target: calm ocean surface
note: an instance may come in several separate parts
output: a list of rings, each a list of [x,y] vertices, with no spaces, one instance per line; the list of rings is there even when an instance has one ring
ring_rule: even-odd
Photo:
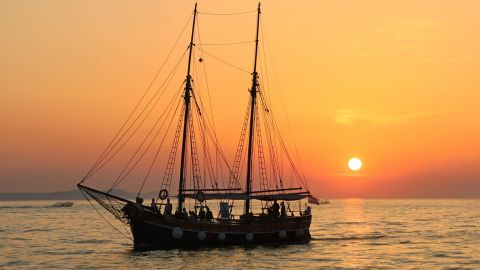
[[[131,242],[109,226],[86,201],[76,201],[72,208],[51,208],[52,201],[30,201],[0,202],[0,269],[49,269],[53,268],[68,269],[85,269],[100,268],[120,269],[135,268],[158,269],[303,269],[480,269],[480,200],[374,200],[344,199],[332,200],[331,204],[313,207],[314,219],[311,227],[312,243],[301,245],[213,248],[204,248],[193,250],[162,250],[143,252],[133,251]]]

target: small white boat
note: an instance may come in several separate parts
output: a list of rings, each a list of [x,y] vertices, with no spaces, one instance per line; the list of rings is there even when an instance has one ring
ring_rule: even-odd
[[[50,206],[53,207],[69,207],[73,206],[74,203],[70,201],[65,201],[67,202],[57,202]]]
[[[322,199],[324,200],[320,200],[319,203],[320,204],[329,204],[330,203],[329,199]]]

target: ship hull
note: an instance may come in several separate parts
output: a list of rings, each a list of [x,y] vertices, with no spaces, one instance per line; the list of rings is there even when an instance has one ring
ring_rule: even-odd
[[[146,249],[183,247],[184,248],[193,248],[201,246],[232,245],[250,245],[282,243],[286,244],[293,243],[306,243],[310,241],[309,225],[310,227],[311,216],[303,216],[301,217],[284,219],[284,221],[279,220],[273,221],[238,222],[232,221],[192,222],[166,217],[149,217],[137,218],[130,221],[130,226],[134,240],[134,248],[138,250]]]
[[[95,200],[119,220],[130,226],[134,243],[134,248],[138,250],[147,249],[176,248],[193,248],[201,246],[230,245],[286,244],[295,243],[308,243],[311,239],[309,229],[312,218],[311,214],[296,216],[283,216],[278,217],[261,215],[238,219],[213,219],[209,221],[203,220],[183,218],[176,218],[170,215],[165,215],[153,210],[148,206],[138,205],[126,199],[78,184],[78,188]]]

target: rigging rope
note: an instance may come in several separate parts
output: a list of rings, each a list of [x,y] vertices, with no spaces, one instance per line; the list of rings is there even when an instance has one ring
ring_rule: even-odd
[[[164,136],[163,137],[161,142],[151,163],[147,173],[138,192],[138,197],[141,192],[146,182],[157,159],[160,151],[167,136],[168,132],[169,131],[174,118],[172,117]],[[181,100],[177,105],[177,106],[173,114],[174,115],[175,115],[181,102]],[[155,138],[158,134],[158,131],[156,136],[155,134]]]
[[[216,180],[216,176],[213,172],[213,166],[211,163],[211,161],[208,140],[206,140],[205,135],[205,126],[202,125],[201,116],[202,118],[203,102],[201,96],[202,95],[198,95],[198,101],[196,97],[196,92],[200,92],[200,85],[197,85],[195,81],[192,82],[194,86],[192,90],[192,96],[194,97],[194,101],[195,107],[199,116],[196,118],[197,126],[199,127],[203,150],[203,182],[204,180],[203,186],[206,187],[207,185],[207,173],[213,190],[216,184],[218,188],[218,184]],[[207,93],[209,98],[209,102],[212,120],[213,124],[213,110],[212,110],[210,98],[208,86],[208,81],[206,81],[207,87]],[[197,79],[200,78],[197,71],[198,71],[197,66],[194,61],[193,69]],[[199,28],[197,26],[197,33],[199,37],[200,35]],[[205,74],[205,81],[206,79],[206,72]],[[203,56],[202,52],[199,53]],[[214,182],[211,182],[213,178]],[[200,36],[198,39],[200,40]],[[205,73],[205,65],[204,68]]]
[[[292,138],[293,142],[293,146],[300,170],[297,172],[300,178],[307,189],[309,189],[308,182],[307,183],[302,163],[296,145],[290,120],[288,116],[287,110],[280,85],[278,76],[273,57],[271,57],[270,60],[273,70],[278,91],[284,112],[287,122],[290,134]],[[263,33],[265,33],[264,43],[268,51],[272,52],[269,45],[269,42],[265,42],[268,38],[268,34],[262,20],[260,21],[262,28],[262,39],[263,37]],[[274,127],[278,132],[280,134],[275,120],[272,114],[272,120]],[[281,136],[280,137],[280,141],[282,148],[286,151],[286,147]],[[289,162],[293,164],[293,161],[288,152],[286,152]],[[266,58],[266,53],[265,56]]]
[[[177,63],[172,71],[162,84],[154,95],[140,113],[133,121],[130,125],[123,133],[118,140],[107,153],[103,158],[97,167],[92,171],[88,177],[92,176],[106,165],[109,161],[115,157],[118,153],[135,134],[149,116],[157,104],[161,97],[165,92],[166,88],[170,83],[175,73],[178,69],[179,65],[186,53],[186,50]],[[156,99],[152,106],[145,116],[140,122],[139,124],[121,145],[113,153],[105,162],[104,160],[122,140],[127,134],[130,130],[140,118],[150,105],[155,98]],[[160,92],[165,86],[164,91]],[[156,96],[160,93],[160,94],[157,98]]]
[[[144,99],[158,77],[158,76],[170,58],[173,52],[191,19],[193,15],[193,12],[187,21],[184,26],[178,37],[168,54],[166,58],[152,80],[144,93],[120,128],[116,133],[112,139],[104,150],[79,183],[82,184],[91,176],[92,171],[96,169],[101,162],[102,162],[106,155],[108,155],[107,151],[110,152],[110,147],[116,147],[111,145],[115,141],[132,117]]]
[[[162,129],[172,110],[175,99],[172,99],[164,112],[158,119],[147,135],[143,141],[122,171],[110,189],[111,190],[117,187],[120,183],[124,181],[125,179],[136,166],[146,153],[153,143]],[[147,140],[155,129],[157,125],[160,121],[167,110],[168,112],[165,118],[160,127],[146,148],[131,168],[123,175],[123,174],[138,153],[141,149]],[[181,102],[179,102],[173,114],[175,114]],[[169,128],[173,120],[173,117],[169,124]],[[163,144],[163,140],[162,142],[161,146]],[[177,95],[180,96],[182,95]],[[167,131],[168,133],[168,128]]]
[[[113,229],[120,233],[120,234],[133,242],[134,240],[132,239],[134,238],[127,234],[126,234],[121,231],[110,222],[108,220],[94,205],[88,197],[82,190],[81,192],[82,194],[90,204],[95,210],[102,218],[106,223],[110,225]]]
[[[212,99],[210,93],[206,68],[206,63],[202,61],[203,72],[205,80],[206,87],[208,99],[208,103],[210,111],[211,118],[207,118],[208,123],[211,120],[211,126],[213,130],[214,134],[216,134],[215,120],[214,117],[212,103]],[[215,170],[212,169],[212,174],[215,178],[215,184],[218,188],[218,183],[216,177],[218,178],[219,170],[223,177],[223,170],[221,166],[220,167],[221,161],[219,155],[219,146],[214,143],[215,151]],[[200,26],[198,22],[198,17],[197,20],[197,31],[201,58],[205,58],[204,57],[201,35]],[[206,110],[205,109],[202,101],[201,96],[199,97],[202,110]],[[209,128],[205,125],[204,126],[205,128]],[[202,136],[205,136],[204,131]]]
[[[270,112],[267,108],[265,98],[262,91],[260,91],[260,97],[262,104],[263,108],[262,112],[268,143],[270,158],[272,166],[271,166],[273,178],[271,182],[275,182],[276,187],[277,185],[277,181],[280,182],[280,187],[283,188],[282,175],[280,169],[281,164],[278,163],[276,144],[275,133],[272,134],[272,125],[271,123],[273,116],[270,116]]]
[[[228,162],[224,154],[217,137],[216,138],[215,128],[213,120],[213,112],[212,115],[212,122],[210,122],[210,118],[205,118],[199,111],[200,118],[202,121],[208,136],[214,145],[218,154],[219,154],[219,159],[222,160],[228,169],[230,175],[232,174],[232,170],[229,166]],[[201,111],[206,111],[202,101],[200,97],[197,102],[197,97],[194,90],[192,92],[192,96],[194,99],[196,105],[201,107]],[[202,55],[205,53],[211,55],[214,59],[216,57],[210,54],[204,50],[196,46],[194,47],[197,48],[201,51]],[[237,179],[235,179],[237,183],[237,187],[241,187]],[[223,61],[223,60],[217,58],[219,61]],[[210,111],[212,109],[210,103]],[[230,63],[224,61],[224,62],[228,64]],[[222,170],[219,171],[223,174]],[[244,70],[242,71],[249,72]],[[194,66],[195,69],[195,63]]]
[[[228,13],[221,13],[203,12],[197,12],[197,14],[207,15],[220,16],[226,16],[239,15],[248,14],[250,13],[257,12],[257,9],[253,10],[251,10],[242,12]]]
[[[219,153],[221,158],[228,169],[230,174],[232,174],[232,168],[229,167],[228,161],[222,149],[221,147],[220,149],[220,144],[217,137],[215,133],[212,134],[212,130],[211,132],[210,128],[206,128],[207,134],[218,149],[218,153]],[[238,187],[240,187],[240,184],[236,178]],[[202,121],[205,122],[205,118],[203,117],[202,116]],[[206,123],[208,123],[207,121]]]
[[[206,69],[206,64],[203,62],[202,64],[205,81],[207,92],[208,99],[209,103],[209,107],[211,116],[213,130],[215,131],[215,123],[213,115],[212,99],[210,94],[210,90],[208,82],[207,74]],[[197,18],[197,29],[198,39],[200,42],[199,47],[200,45],[200,50],[201,58],[204,58],[203,50],[201,40],[200,30],[200,26]],[[203,103],[202,106],[203,108]]]
[[[170,190],[172,177],[173,175],[174,168],[179,140],[185,111],[185,104],[184,104],[178,118],[177,125],[174,135],[173,141],[171,145],[170,152],[168,159],[168,160],[164,173],[163,179],[160,188],[159,192],[163,189]],[[163,202],[165,198],[161,198]]]
[[[226,45],[224,46],[233,45],[248,44],[253,43],[256,41],[240,41],[238,42],[217,43],[197,43],[194,45],[207,46],[219,46]]]
[[[246,73],[251,74],[251,72],[245,69],[234,64],[228,62],[208,52],[203,49],[196,46],[194,46],[204,53],[221,62],[234,68]]]
[[[262,40],[261,45],[263,53],[263,57],[264,61],[262,61],[265,69],[265,75],[266,76],[262,76],[262,80],[263,82],[263,77],[265,78],[266,84],[266,91],[268,95],[268,105],[271,105],[271,95],[269,79],[269,75],[267,65],[267,55],[265,50],[265,46],[266,40],[263,33],[264,32],[263,29],[264,28],[263,24],[263,20],[260,20],[261,27],[260,30]],[[261,70],[263,71],[262,67]]]
[[[202,100],[200,96],[198,98],[199,102],[197,102],[197,96],[193,90],[191,95],[193,96],[199,117],[196,118],[198,123],[197,124],[200,130],[201,140],[202,138],[202,143],[204,151],[204,155],[205,175],[204,180],[206,180],[207,171],[210,177],[210,183],[213,189],[218,187],[217,177],[213,169],[213,165],[211,159],[209,150],[209,146],[207,138],[205,134],[205,129],[209,128],[205,124],[205,122],[202,117],[200,105],[203,109],[203,104]],[[214,145],[217,151],[218,146]]]

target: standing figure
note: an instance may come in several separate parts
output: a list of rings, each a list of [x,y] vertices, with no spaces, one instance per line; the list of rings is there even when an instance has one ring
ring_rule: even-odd
[[[274,216],[276,218],[278,218],[280,213],[279,214],[280,210],[280,207],[276,200],[274,200],[274,202],[272,206],[273,217]]]
[[[281,216],[282,222],[284,222],[286,218],[286,208],[284,203],[282,200],[281,205]]]
[[[159,212],[159,209],[156,203],[154,198],[152,198],[151,205],[151,210],[154,212]]]
[[[164,213],[166,215],[170,216],[172,215],[172,211],[173,207],[171,203],[169,198],[167,198],[167,202],[165,206]]]

